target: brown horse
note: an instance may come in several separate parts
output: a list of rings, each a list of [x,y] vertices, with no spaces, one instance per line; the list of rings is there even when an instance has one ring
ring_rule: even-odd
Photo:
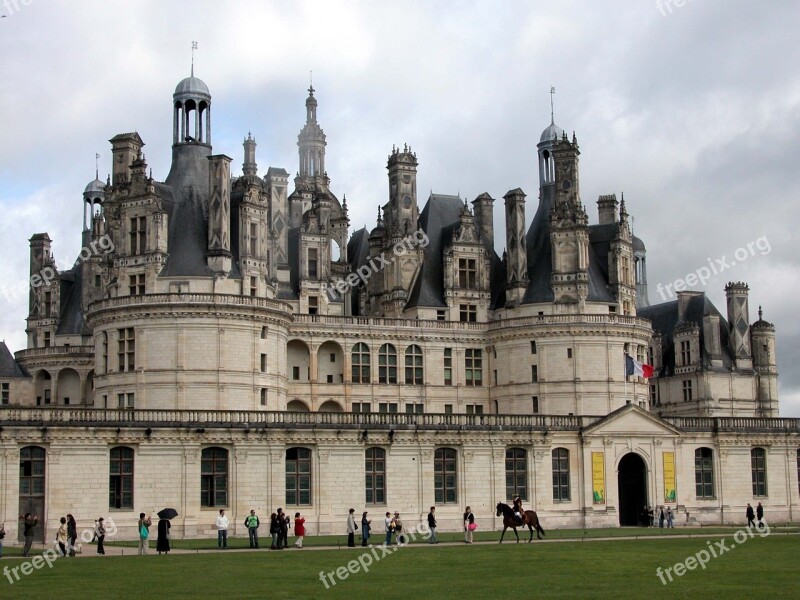
[[[517,531],[518,522],[515,516],[514,511],[511,507],[503,503],[498,503],[496,517],[503,517],[503,522],[504,528],[501,536],[500,543],[502,543],[505,533],[508,528],[512,528],[519,544],[519,537]],[[532,540],[534,528],[536,531],[537,539],[541,539],[540,533],[545,534],[544,530],[540,525],[536,512],[532,510],[522,512],[523,524],[528,526],[530,533],[529,544]]]

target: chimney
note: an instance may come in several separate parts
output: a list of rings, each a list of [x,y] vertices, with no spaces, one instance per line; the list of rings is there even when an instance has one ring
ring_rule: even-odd
[[[599,224],[602,225],[616,223],[618,219],[618,202],[614,193],[610,195],[601,195],[597,201],[599,218]]]
[[[749,287],[744,282],[729,282],[725,288],[727,300],[727,310],[730,347],[736,361],[736,367],[740,369],[752,369],[752,363],[750,340],[750,330],[748,301]]]
[[[494,248],[493,222],[493,206],[494,200],[488,193],[484,192],[477,197],[472,203],[473,207],[473,213],[475,217],[475,221],[481,236],[490,248]]]
[[[711,367],[719,367],[723,366],[722,359],[721,340],[720,333],[720,319],[719,315],[713,314],[703,316],[703,328],[704,348],[711,362]]]

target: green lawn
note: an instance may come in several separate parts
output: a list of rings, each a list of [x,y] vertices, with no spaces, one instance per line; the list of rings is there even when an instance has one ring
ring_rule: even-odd
[[[320,571],[331,572],[362,555],[362,549],[306,551],[223,553],[136,557],[112,557],[71,560],[60,559],[10,585],[5,577],[0,577],[0,597],[18,599],[59,597],[128,599],[162,597],[167,598],[381,598],[479,598],[487,596],[509,598],[663,598],[796,598],[798,578],[796,558],[800,549],[800,535],[772,535],[763,539],[757,536],[740,545],[727,536],[727,545],[736,547],[709,561],[704,571],[696,568],[664,586],[656,575],[657,566],[665,569],[708,547],[704,538],[548,543],[401,548],[378,560],[373,559],[368,573],[361,570],[326,588],[320,579]],[[19,559],[0,560],[0,568],[22,564]]]

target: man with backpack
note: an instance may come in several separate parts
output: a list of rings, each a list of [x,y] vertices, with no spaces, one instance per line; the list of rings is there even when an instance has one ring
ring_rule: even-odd
[[[151,518],[146,517],[145,513],[140,513],[138,524],[139,538],[138,555],[144,555],[148,554],[149,544],[149,528],[152,524]]]
[[[255,515],[255,511],[251,510],[249,516],[245,520],[244,524],[248,531],[249,537],[250,548],[258,549],[258,535],[257,530],[260,524],[258,517]]]

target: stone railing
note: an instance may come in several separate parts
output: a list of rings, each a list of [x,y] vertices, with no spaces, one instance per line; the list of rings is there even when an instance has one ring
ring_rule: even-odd
[[[145,410],[62,408],[0,408],[0,426],[44,426],[175,427],[256,429],[261,428],[307,428],[452,429],[505,430],[542,430],[577,431],[596,421],[600,417],[553,416],[545,415],[487,415],[441,414],[371,413],[280,412],[266,411]]]
[[[591,324],[635,326],[651,329],[651,321],[637,317],[612,314],[576,314],[574,315],[545,315],[493,320],[489,323],[490,329],[526,327],[542,325],[566,325],[575,324],[582,325]]]
[[[94,354],[94,346],[61,346],[53,346],[37,348],[31,348],[25,349],[15,352],[16,359],[43,357],[47,356],[66,355]]]
[[[209,304],[221,306],[239,306],[259,308],[291,313],[291,306],[285,302],[264,298],[227,294],[199,293],[160,293],[117,297],[100,300],[90,304],[90,313],[102,310],[143,305],[164,304],[168,305],[189,304]]]
[[[340,327],[378,327],[401,328],[412,328],[428,330],[452,330],[475,331],[485,331],[487,323],[449,321],[425,320],[394,318],[347,316],[323,315],[293,314],[294,324],[319,324]]]
[[[789,433],[800,433],[800,419],[794,418],[733,417],[664,417],[665,421],[684,431],[707,431],[730,432],[776,432],[783,431]]]

